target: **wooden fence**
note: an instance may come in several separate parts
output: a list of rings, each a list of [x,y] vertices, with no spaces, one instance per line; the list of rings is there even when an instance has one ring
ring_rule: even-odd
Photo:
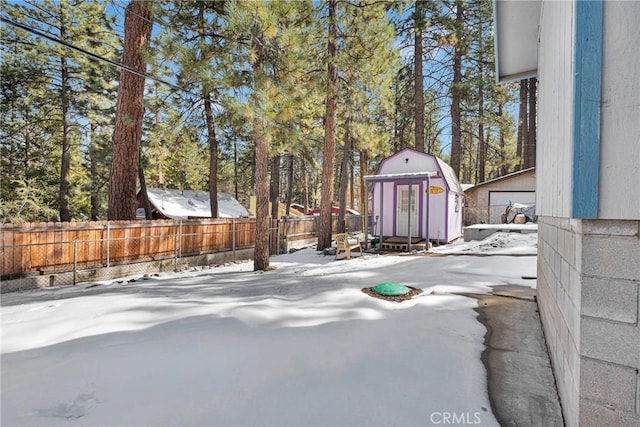
[[[146,261],[159,260],[241,249],[252,248],[255,242],[255,219],[193,219],[187,220],[121,221],[7,224],[2,225],[0,238],[1,280],[52,273],[73,271]],[[279,253],[284,243],[317,236],[318,222],[317,217],[291,217],[273,221],[271,231],[271,253]],[[346,221],[347,230],[358,232],[361,228],[361,216],[349,216]],[[334,218],[334,231],[338,218]]]

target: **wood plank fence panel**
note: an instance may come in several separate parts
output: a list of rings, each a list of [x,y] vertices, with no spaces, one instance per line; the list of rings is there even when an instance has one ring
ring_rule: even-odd
[[[0,264],[2,278],[53,272],[72,271],[75,263],[78,268],[83,269],[125,263],[164,259],[189,255],[249,248],[255,245],[255,220],[251,218],[232,219],[215,219],[164,220],[144,221],[103,221],[95,222],[2,224],[0,241],[1,247]],[[276,249],[277,240],[296,235],[312,237],[317,234],[318,220],[314,217],[289,218],[280,220],[280,237],[277,233],[278,221],[274,220],[271,224],[272,251]],[[349,230],[359,229],[360,216],[347,219]]]
[[[255,221],[251,220],[240,220],[235,222],[236,238],[236,249],[239,249],[251,247],[255,245]]]

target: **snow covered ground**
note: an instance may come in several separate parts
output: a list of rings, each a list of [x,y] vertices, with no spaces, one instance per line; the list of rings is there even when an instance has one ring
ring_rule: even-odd
[[[531,233],[521,234],[518,232],[496,232],[481,241],[475,241],[465,242],[461,241],[446,245],[433,248],[430,252],[442,254],[468,254],[481,255],[488,254],[495,255],[499,254],[522,255],[536,255],[537,251],[537,233]],[[523,228],[523,225],[518,226]]]
[[[515,235],[504,237],[499,256],[442,256],[370,255],[339,261],[310,249],[272,258],[273,271],[253,272],[251,263],[127,281],[85,284],[71,288],[22,292],[2,295],[1,325],[1,425],[129,426],[146,425],[338,425],[361,426],[388,425],[436,425],[456,419],[457,424],[498,425],[492,414],[486,388],[486,373],[480,358],[486,329],[476,320],[476,300],[453,294],[457,292],[489,293],[489,286],[504,284],[535,285],[535,281],[522,279],[536,274],[535,256],[508,256],[509,251],[519,254],[530,252],[535,241],[522,241]],[[424,292],[410,301],[396,303],[370,298],[360,289],[387,281],[423,288]],[[491,255],[489,246],[477,250]]]

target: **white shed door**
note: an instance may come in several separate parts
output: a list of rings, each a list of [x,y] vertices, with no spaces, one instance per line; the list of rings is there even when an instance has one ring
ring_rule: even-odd
[[[397,198],[396,221],[396,236],[409,236],[409,221],[411,226],[411,236],[417,236],[418,224],[418,213],[417,209],[418,203],[418,186],[416,185],[411,186],[411,191],[409,191],[409,185],[401,185],[397,187]]]
[[[492,224],[501,224],[501,218],[510,202],[513,204],[518,203],[526,205],[534,205],[536,201],[535,191],[505,192],[499,191],[501,192],[489,192],[489,222]]]

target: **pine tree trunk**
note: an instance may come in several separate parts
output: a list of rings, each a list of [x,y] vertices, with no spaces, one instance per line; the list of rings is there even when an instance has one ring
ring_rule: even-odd
[[[71,89],[69,83],[69,73],[66,58],[62,56],[61,61],[61,86],[62,90],[61,94],[62,110],[62,127],[63,131],[62,138],[62,149],[59,194],[59,204],[60,222],[67,222],[71,221],[71,216],[69,202],[69,176],[71,160],[71,143],[70,139],[71,129],[71,122],[70,103]],[[65,27],[61,26],[60,34],[61,39],[65,40]]]
[[[461,152],[461,168],[462,182],[471,182],[472,171],[478,171],[476,166],[477,162],[477,151],[470,148],[473,143],[470,138],[471,130],[472,129],[468,129],[463,139],[462,137],[462,142],[461,146],[467,147],[469,148]]]
[[[520,83],[519,116],[519,120],[517,142],[516,153],[519,159],[519,165],[518,169],[521,169],[524,162],[523,160],[525,151],[524,148],[527,143],[528,126],[527,115],[527,105],[528,83],[526,79],[522,79]]]
[[[527,143],[525,147],[525,163],[524,168],[534,167],[536,164],[536,98],[537,80],[535,77],[528,80],[528,98],[529,107],[528,122]]]
[[[238,162],[237,143],[235,139],[234,140],[233,144],[234,162],[234,168],[233,166],[234,174],[234,196],[237,201],[238,199]]]
[[[478,148],[478,176],[476,184],[486,181],[486,142],[484,136],[484,93],[483,82],[481,77],[478,94],[479,98],[479,102],[478,106],[479,110],[478,137],[479,137]],[[480,75],[482,76],[482,66],[480,66]]]
[[[303,215],[307,215],[309,211],[309,185],[308,172],[306,169],[306,164],[304,156],[301,159],[301,170],[303,177],[303,183],[304,189],[303,187],[304,199],[303,203],[304,209]]]
[[[508,172],[508,167],[506,163],[506,159],[505,140],[503,127],[501,124],[499,132],[499,140],[500,152],[501,164],[499,176],[505,176]],[[501,102],[498,106],[498,115],[501,121],[503,114],[503,105]]]
[[[208,134],[207,138],[208,142],[210,158],[209,167],[209,188],[210,202],[211,218],[219,218],[219,211],[217,194],[218,194],[217,178],[218,160],[218,144],[215,133],[215,129],[211,104],[208,91],[203,88],[203,98],[206,98],[204,103],[206,123]]]
[[[460,91],[460,84],[462,80],[462,49],[457,43],[455,46],[453,72],[451,114],[452,126],[451,149],[451,165],[457,177],[460,177],[461,167],[461,117],[460,104],[461,100]],[[462,29],[463,25],[463,4],[462,0],[456,0],[456,28]]]
[[[144,163],[142,155],[142,150],[140,150],[139,157],[138,173],[138,177],[140,185],[140,196],[145,213],[145,220],[152,220],[153,218],[151,206],[148,196],[146,183],[144,171]]]
[[[415,31],[414,54],[415,82],[414,102],[415,104],[415,149],[420,152],[424,152],[425,148],[424,141],[425,141],[424,132],[424,100],[423,77],[423,70],[422,63],[423,57],[422,38],[423,34],[422,27],[422,20],[421,1],[417,0],[415,6],[415,15],[414,19]]]
[[[139,149],[142,132],[142,122],[144,111],[143,101],[145,78],[121,69],[116,112],[116,119],[113,140],[113,158],[111,168],[109,187],[109,207],[108,218],[112,220],[134,220],[137,202],[136,197],[136,189]],[[151,16],[152,3],[142,0],[132,0],[126,8],[124,25],[125,37],[122,63],[141,72],[145,72],[146,66],[141,49],[150,39],[152,27]]]
[[[350,127],[351,117],[348,113],[345,123],[345,140],[344,144],[340,178],[339,197],[339,212],[337,228],[337,232],[341,233],[345,233],[345,221],[347,198],[347,192],[349,180],[349,175],[351,155],[351,138]]]
[[[288,170],[287,191],[286,204],[286,208],[285,215],[288,217],[290,214],[290,209],[292,201],[293,191],[294,167],[294,156],[291,152],[289,155]]]
[[[268,168],[268,146],[267,142],[264,138],[265,127],[265,118],[259,117],[255,120],[253,133],[255,148],[255,172],[256,204],[256,237],[254,255],[254,271],[265,270],[269,267],[269,235],[270,231],[269,216],[269,189],[267,172]]]
[[[355,205],[354,201],[355,195],[355,179],[354,168],[350,166],[349,170],[350,174],[350,187],[349,185],[350,190],[349,192],[350,198],[349,207],[353,209],[358,209],[354,207]],[[353,152],[353,141],[352,143],[352,154]]]
[[[23,164],[24,170],[24,174],[25,178],[30,178],[31,160],[31,153],[30,149],[31,145],[31,139],[29,122],[30,116],[30,106],[25,104],[24,113],[24,138],[23,136],[24,144],[24,150],[25,152]],[[15,106],[12,105],[12,120],[14,123],[17,122],[15,115]],[[11,153],[12,154],[16,151],[15,142],[11,142]],[[10,154],[9,158],[14,160],[15,156],[11,155]],[[11,170],[14,170],[12,166]],[[10,161],[13,163],[13,160]]]
[[[325,119],[323,159],[322,188],[320,216],[317,250],[321,251],[331,246],[332,236],[332,215],[333,193],[334,162],[335,150],[336,124],[337,96],[337,71],[336,67],[337,51],[337,0],[328,0],[329,9],[328,49],[327,86]]]
[[[202,96],[204,100],[205,117],[207,130],[207,138],[210,158],[209,165],[209,185],[210,207],[210,213],[212,218],[216,218],[219,216],[218,197],[217,172],[218,166],[218,144],[215,133],[215,128],[210,97],[210,91],[207,84],[203,82],[202,89]],[[206,33],[204,13],[205,3],[199,3],[198,18],[198,31],[201,44],[206,44]]]
[[[271,219],[278,219],[279,215],[280,172],[280,167],[281,155],[276,155],[272,158],[271,171],[271,177],[269,195],[270,193],[271,213]]]
[[[262,34],[257,34],[253,40],[253,48],[257,55],[253,68],[255,76],[255,93],[253,94],[254,106],[257,114],[254,119],[253,133],[254,145],[255,173],[254,177],[256,198],[256,224],[254,254],[254,271],[265,270],[269,269],[269,258],[270,254],[269,241],[270,231],[269,208],[268,156],[268,143],[265,137],[266,127],[266,121],[262,107],[264,103],[264,92],[266,85],[266,78],[263,68],[264,60],[263,41]]]
[[[368,173],[368,157],[367,153],[365,149],[360,151],[360,173],[359,177],[360,191],[360,211],[364,216],[365,210],[365,206],[367,206],[367,210],[371,215],[371,213],[368,209],[368,201],[369,203],[368,194],[368,190],[364,178]],[[367,233],[366,229],[362,232]]]
[[[94,136],[96,133],[97,126],[93,123],[90,124],[91,132],[91,142],[89,148],[89,167],[91,187],[90,198],[91,209],[90,216],[92,221],[99,221],[99,200],[98,187],[97,183],[99,179],[97,170],[96,147],[96,143],[94,140]]]

